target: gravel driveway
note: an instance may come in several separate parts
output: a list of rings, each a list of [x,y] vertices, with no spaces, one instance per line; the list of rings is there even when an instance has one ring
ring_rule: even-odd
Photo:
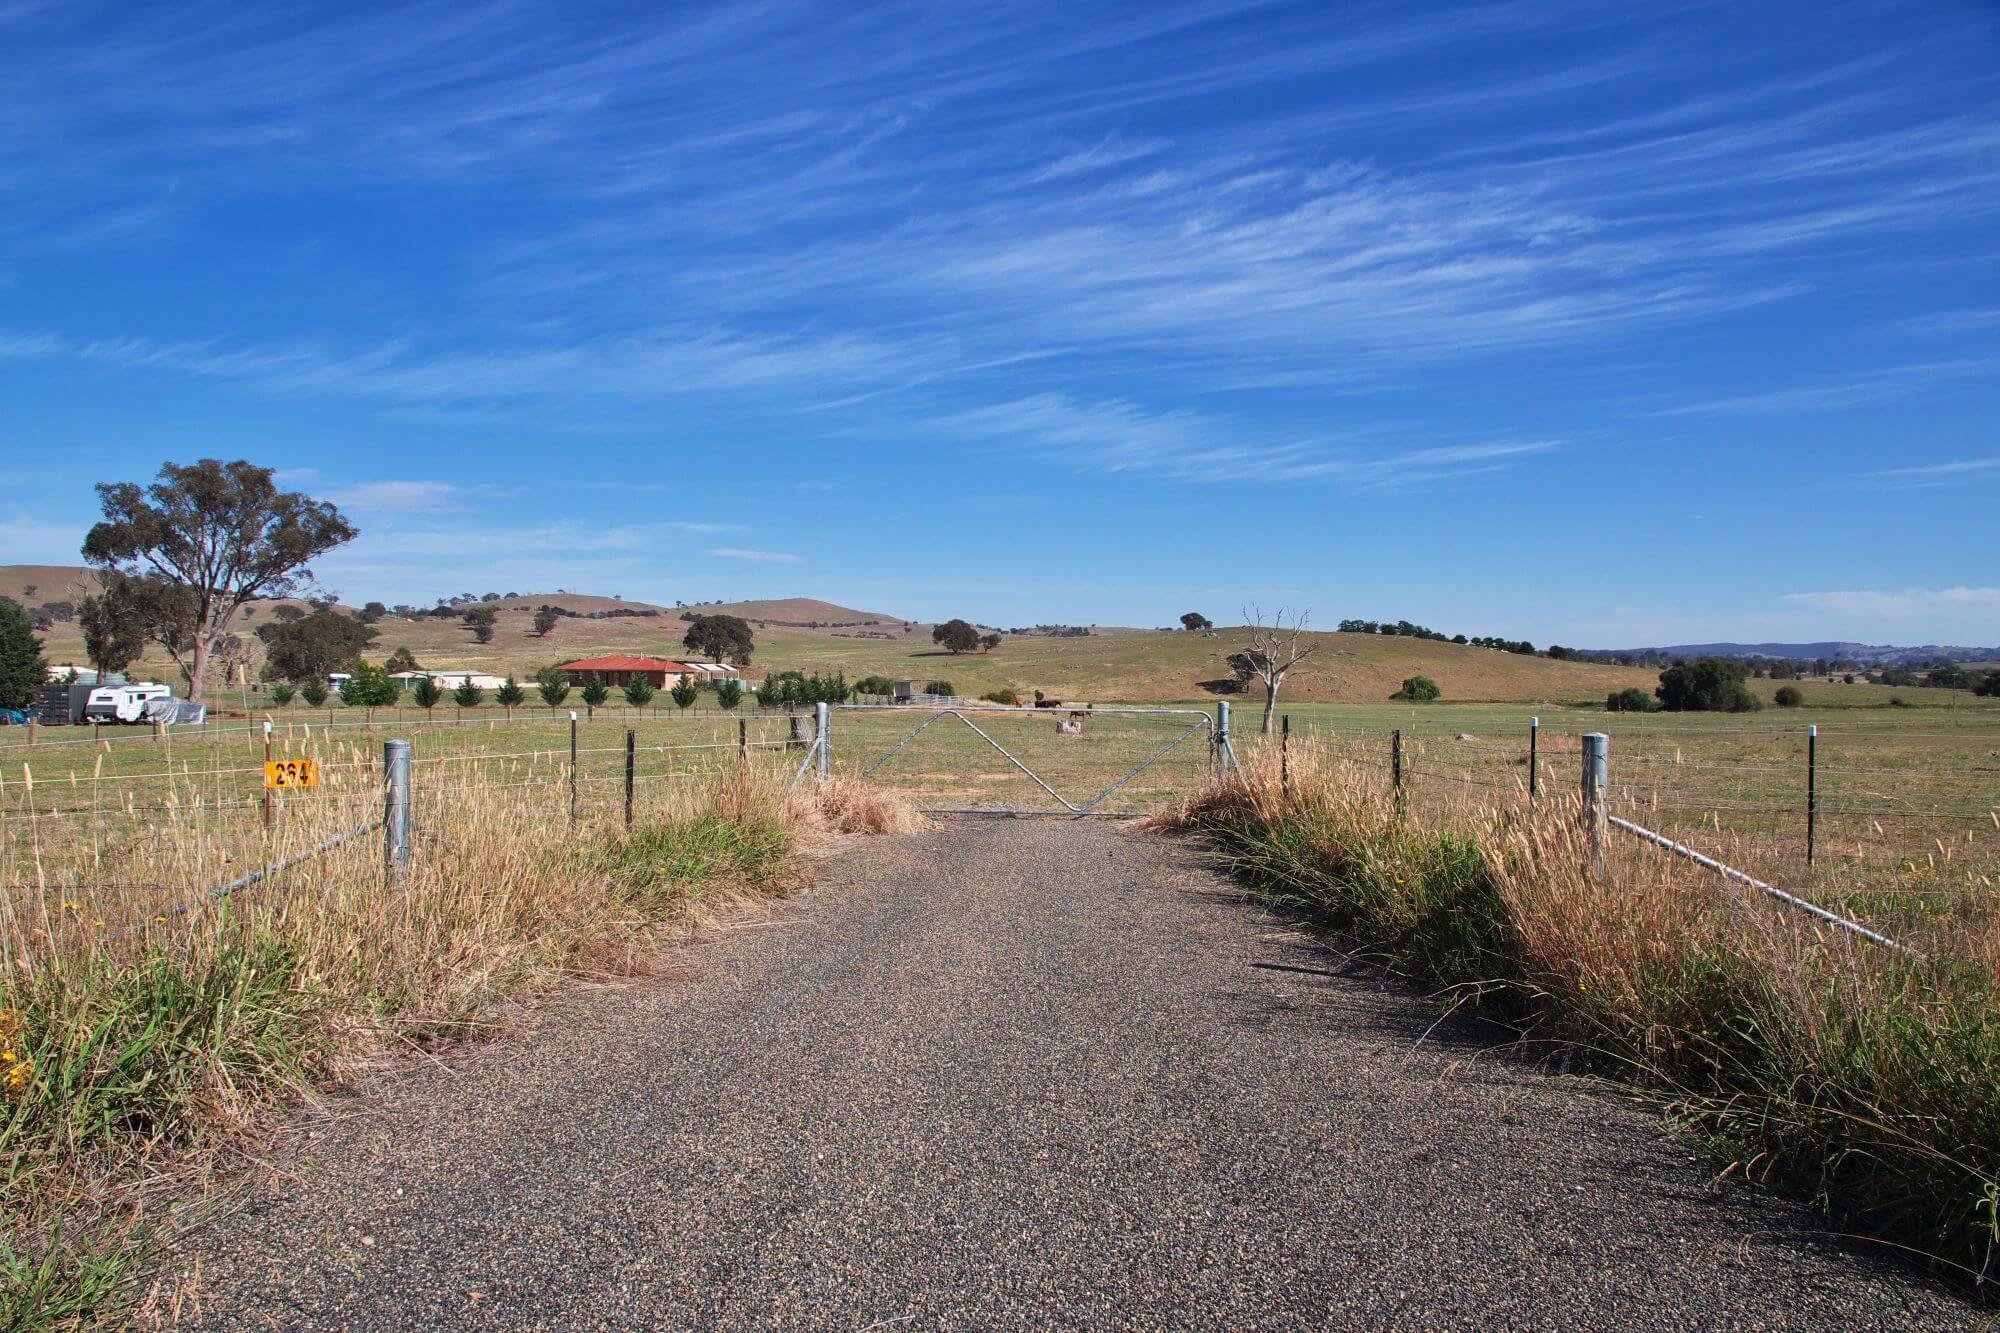
[[[820,887],[773,920],[677,950],[665,979],[565,995],[503,1040],[347,1101],[298,1128],[280,1156],[288,1172],[183,1247],[200,1265],[198,1321],[216,1327],[516,1329],[788,1326],[884,1330],[993,1327],[1666,1328],[1963,1328],[1984,1326],[1970,1307],[1861,1251],[1817,1238],[1801,1211],[1708,1183],[1707,1174],[1647,1111],[1494,1049],[1494,1035],[1323,951],[1251,906],[1189,846],[1087,822],[966,821],[909,839],[866,841],[825,863]]]

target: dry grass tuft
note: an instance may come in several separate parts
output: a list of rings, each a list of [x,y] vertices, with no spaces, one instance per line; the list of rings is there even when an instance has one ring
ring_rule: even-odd
[[[310,1089],[340,1084],[394,1046],[427,1045],[480,1033],[496,1004],[575,977],[644,973],[662,931],[680,929],[707,906],[784,892],[799,880],[793,853],[802,834],[908,831],[917,819],[900,801],[838,781],[789,798],[769,776],[744,767],[648,785],[631,831],[617,817],[574,824],[560,772],[543,781],[492,781],[442,763],[423,772],[416,845],[407,877],[393,884],[384,872],[380,834],[365,835],[221,900],[195,890],[314,844],[379,812],[382,798],[363,773],[354,790],[291,803],[273,833],[190,810],[123,840],[96,822],[61,838],[32,823],[0,842],[0,1146],[9,1208],[0,1235],[0,1327],[65,1327],[101,1319],[129,1289],[133,1248],[120,1240],[149,1196],[182,1190],[275,1109]]]
[[[793,815],[808,826],[836,833],[880,835],[905,835],[931,826],[931,821],[917,811],[908,796],[846,775],[832,775],[810,786],[802,786],[793,796]]]
[[[1473,995],[1544,1036],[1564,1038],[1635,1081],[1654,1088],[1747,1179],[1824,1203],[1847,1223],[1932,1256],[1939,1267],[1983,1285],[2000,1266],[2000,933],[1944,933],[1909,955],[1881,949],[1613,834],[1602,873],[1594,873],[1574,798],[1546,801],[1533,811],[1427,798],[1421,809],[1399,807],[1376,773],[1295,742],[1287,785],[1268,752],[1245,763],[1244,777],[1214,786],[1152,822],[1211,834],[1247,881],[1316,922],[1369,941],[1391,965],[1426,983]]]

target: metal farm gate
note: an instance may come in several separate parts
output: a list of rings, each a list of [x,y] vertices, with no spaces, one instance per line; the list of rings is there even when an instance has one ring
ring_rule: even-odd
[[[1082,817],[1139,815],[1186,795],[1235,766],[1225,702],[1213,715],[1198,709],[1088,708],[1034,708],[979,704],[819,706],[816,710],[812,746],[793,781],[809,772],[849,775],[912,793],[926,812]]]

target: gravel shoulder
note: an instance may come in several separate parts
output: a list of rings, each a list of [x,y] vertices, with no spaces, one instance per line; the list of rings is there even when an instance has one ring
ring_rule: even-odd
[[[183,1322],[213,1328],[420,1329],[808,1327],[903,1330],[988,1327],[1681,1328],[1968,1329],[1990,1324],[1957,1298],[1861,1249],[1821,1236],[1800,1209],[1720,1187],[1645,1108],[1495,1049],[1496,1034],[1344,962],[1252,906],[1189,845],[1093,823],[965,820],[912,838],[867,840],[825,862],[818,887],[770,920],[679,948],[661,979],[563,996],[503,1040],[336,1103],[290,1130],[269,1172],[176,1253]]]

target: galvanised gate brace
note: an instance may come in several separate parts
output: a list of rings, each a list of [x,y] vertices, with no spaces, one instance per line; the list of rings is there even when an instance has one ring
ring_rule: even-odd
[[[1006,807],[922,807],[931,813],[1037,814],[1076,817],[1119,815],[1125,813],[1100,809],[1104,802],[1197,734],[1208,733],[1213,777],[1242,773],[1228,732],[1229,704],[1219,703],[1213,721],[1204,711],[1179,709],[1091,709],[1091,716],[1185,718],[1185,727],[1089,799],[1079,803],[1069,800],[972,718],[976,716],[1008,715],[1053,718],[1060,710],[999,706],[952,706],[932,711],[921,723],[861,770],[863,778],[873,773],[935,725],[950,719],[971,731],[1050,797],[1060,808]],[[882,714],[911,712],[908,707],[893,705],[820,705],[816,705],[816,731],[812,746],[793,778],[795,788],[810,768],[825,777],[829,769],[832,711]]]

